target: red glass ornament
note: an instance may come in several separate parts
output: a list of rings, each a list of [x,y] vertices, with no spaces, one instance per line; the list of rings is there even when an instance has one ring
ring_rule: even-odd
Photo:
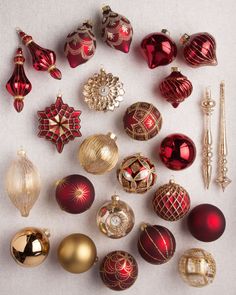
[[[193,67],[206,66],[213,66],[217,65],[216,50],[216,42],[213,36],[208,33],[204,32],[200,33],[197,33],[190,36],[186,34],[185,34],[181,37],[180,42],[183,46],[184,44],[183,54],[186,61],[189,65]]]
[[[217,207],[213,205],[209,204],[201,204],[192,209],[188,217],[188,226],[189,230],[194,237],[199,240],[205,242],[209,242],[217,240],[224,232],[226,224],[225,218],[221,210]]]
[[[7,83],[6,86],[7,91],[14,97],[14,108],[15,108],[17,112],[21,112],[24,106],[24,97],[31,91],[32,87],[32,86],[26,75],[24,70],[24,66],[25,58],[24,59],[22,48],[19,47],[16,52],[14,59],[15,66],[14,71],[11,77]]]
[[[146,225],[142,226],[142,231],[139,237],[138,244],[138,250],[141,256],[149,263],[159,265],[167,262],[171,259],[174,254],[176,246],[175,238],[171,232],[166,228],[162,226],[156,225]]]
[[[69,106],[63,102],[62,97],[58,95],[56,103],[47,108],[43,111],[38,111],[39,123],[39,131],[38,136],[43,137],[55,144],[57,149],[60,154],[63,149],[65,144],[72,140],[76,137],[80,137],[81,135],[80,130],[79,132],[80,126],[80,121],[79,117],[82,111],[76,110],[72,107]]]
[[[119,291],[127,289],[133,285],[137,278],[138,274],[138,267],[137,263],[135,259],[132,255],[127,252],[123,251],[113,251],[106,255],[103,260],[100,266],[100,276],[104,284],[109,288],[113,290]]]
[[[102,40],[109,46],[113,48],[121,51],[128,54],[132,40],[133,33],[133,29],[129,20],[125,17],[117,13],[113,12],[109,6],[104,6],[103,9],[102,30],[101,37],[102,35]]]
[[[56,199],[61,209],[69,213],[76,214],[82,213],[89,209],[94,201],[95,196],[95,192],[94,187],[90,180],[84,176],[74,174],[76,175],[70,175],[66,177],[59,181],[56,188]]]
[[[133,104],[127,109],[125,114],[123,118],[124,128],[126,132],[132,139],[144,141],[152,138],[160,132],[162,125],[162,117],[158,109],[151,104],[146,102],[138,102]]]
[[[160,83],[159,88],[162,95],[167,101],[171,103],[174,108],[177,108],[179,104],[185,100],[185,99],[191,95],[193,89],[192,84],[190,80],[188,80],[186,76],[182,75],[179,69],[175,67],[172,67],[172,73],[168,76]]]
[[[71,33],[67,36],[66,42],[64,47],[64,51],[69,63],[72,68],[74,68],[86,62],[94,56],[96,48],[96,38],[92,30],[92,25],[89,21],[85,21],[82,26],[78,27],[77,30]]]
[[[56,60],[56,56],[54,52],[48,49],[45,49],[41,47],[33,41],[32,37],[28,35],[19,29],[17,29],[17,31],[21,39],[23,44],[26,45],[30,52],[31,53],[33,66],[37,71],[48,71],[53,78],[60,80],[62,76],[60,71],[55,65]]]
[[[194,143],[190,138],[185,135],[175,133],[177,134],[172,134],[164,138],[165,139],[161,142],[160,149],[160,158],[167,168],[174,170],[181,170],[191,166],[195,159],[196,155],[196,148]]]
[[[142,41],[141,44],[141,51],[143,55],[147,62],[150,69],[153,69],[159,66],[162,66],[170,64],[176,57],[177,53],[177,47],[174,41],[169,37],[169,32],[165,29],[160,32],[147,35]]]

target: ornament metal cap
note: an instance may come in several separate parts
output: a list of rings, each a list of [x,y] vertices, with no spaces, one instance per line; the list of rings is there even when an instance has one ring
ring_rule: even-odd
[[[183,45],[188,42],[189,38],[190,40],[190,35],[189,35],[186,33],[182,35],[179,41],[181,45]]]
[[[171,67],[171,71],[174,72],[180,72],[180,68],[176,66],[175,67]]]
[[[167,35],[170,36],[170,32],[166,29],[162,29],[161,32],[162,33]]]
[[[117,140],[117,136],[113,133],[112,132],[108,132],[107,135],[109,137],[113,140],[116,141]]]
[[[107,13],[107,12],[111,11],[111,9],[109,5],[104,5],[106,4],[102,5],[102,11],[103,13]]]

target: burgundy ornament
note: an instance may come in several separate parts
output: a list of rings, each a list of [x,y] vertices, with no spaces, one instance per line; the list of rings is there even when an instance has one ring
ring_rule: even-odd
[[[56,66],[55,64],[56,60],[56,56],[54,52],[48,49],[45,49],[41,47],[33,41],[32,37],[28,35],[21,30],[17,28],[17,33],[18,33],[21,39],[23,44],[26,45],[30,52],[31,53],[33,66],[37,71],[48,71],[53,78],[60,80],[62,76],[60,71]]]
[[[142,226],[142,231],[139,237],[138,244],[138,250],[141,256],[149,263],[159,265],[168,262],[173,256],[175,251],[176,245],[175,239],[172,233],[166,228],[162,226],[156,225],[146,225],[146,224]]]
[[[187,79],[187,77],[183,75],[177,67],[172,67],[172,73],[168,76],[160,83],[159,87],[161,94],[167,101],[171,103],[174,108],[177,108],[179,104],[185,100],[185,99],[191,95],[193,87],[191,81]]]
[[[181,37],[180,42],[184,46],[183,53],[185,59],[188,64],[193,67],[208,66],[213,66],[217,65],[216,50],[216,42],[213,36],[208,33],[204,32],[200,33],[197,33],[190,36],[186,34],[185,34]]]
[[[170,64],[176,57],[177,53],[177,48],[175,42],[169,37],[169,33],[167,30],[163,29],[160,33],[153,33],[148,35],[142,40],[141,45],[141,51],[143,55],[147,62],[150,69],[153,69],[159,66],[162,66]]]
[[[127,289],[133,285],[137,278],[138,274],[138,267],[137,263],[135,259],[132,255],[127,252],[123,251],[113,251],[106,255],[103,260],[100,266],[100,276],[104,284],[109,288],[116,291],[119,291]]]
[[[202,204],[193,208],[190,213],[188,217],[188,226],[189,230],[194,237],[199,240],[205,242],[211,242],[216,240],[224,233],[226,222],[224,215],[221,210],[217,207],[213,205],[209,204]]]
[[[95,196],[95,192],[94,187],[90,180],[84,176],[74,174],[76,175],[70,175],[64,178],[58,182],[56,189],[56,198],[57,202],[61,209],[69,213],[76,214],[82,213],[90,208],[94,200]]]
[[[196,148],[194,143],[190,138],[185,135],[176,133],[177,134],[172,134],[164,138],[165,139],[161,142],[160,149],[160,158],[167,168],[174,170],[181,170],[191,166],[195,159],[196,155]]]
[[[129,20],[125,17],[115,12],[113,12],[109,6],[105,6],[101,9],[103,10],[102,29],[102,34],[101,32],[102,39],[107,45],[113,48],[121,51],[128,54],[132,40],[133,33],[133,29]]]
[[[21,47],[19,47],[16,52],[14,59],[15,66],[14,71],[11,77],[7,83],[6,86],[7,91],[14,97],[14,108],[15,108],[17,112],[21,112],[24,106],[24,97],[31,91],[32,87],[32,86],[25,73],[24,69],[24,65],[25,59],[23,55],[23,52]]]
[[[94,56],[96,48],[96,38],[93,32],[91,22],[87,21],[85,22],[84,22],[82,26],[78,27],[74,32],[70,33],[67,37],[64,49],[65,54],[71,67],[74,68],[86,62]]]

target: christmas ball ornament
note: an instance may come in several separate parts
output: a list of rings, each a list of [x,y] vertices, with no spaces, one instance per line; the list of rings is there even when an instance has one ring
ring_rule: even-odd
[[[187,34],[185,34],[181,37],[180,42],[184,47],[183,50],[183,54],[187,64],[193,67],[208,66],[212,66],[217,65],[216,50],[216,42],[213,36],[208,33],[204,32],[200,32],[202,33],[197,33],[190,36]]]
[[[133,285],[137,278],[138,274],[138,265],[135,259],[132,255],[127,252],[123,251],[114,251],[107,254],[104,258],[100,266],[100,276],[104,284],[109,288],[116,291],[119,291],[127,289]]]
[[[170,180],[168,184],[163,185],[158,188],[153,199],[152,203],[154,210],[158,216],[168,221],[176,221],[184,217],[188,212],[190,208],[190,198],[188,192],[181,186],[174,182],[174,180]]]
[[[81,137],[80,128],[80,121],[79,117],[81,113],[81,110],[76,110],[72,107],[69,106],[63,102],[61,94],[57,96],[56,102],[49,107],[46,107],[44,111],[38,111],[39,129],[38,137],[43,137],[47,140],[51,141],[56,147],[58,152],[61,153],[63,150],[65,144],[77,137]]]
[[[152,264],[156,264],[157,265],[165,263],[169,261],[173,256],[175,251],[176,245],[175,239],[172,233],[166,228],[162,226],[156,225],[150,225],[144,224],[141,229],[141,233],[139,237],[138,244],[138,250],[143,259]]]
[[[86,235],[79,233],[74,233],[64,238],[61,242],[58,248],[58,252],[57,253],[59,262],[64,269],[69,272],[76,274],[85,272],[89,270],[94,264],[97,260],[97,252],[96,247],[93,241]]]
[[[90,180],[84,176],[75,174],[74,175],[70,175],[62,179],[57,183],[56,190],[55,195],[56,193],[56,199],[61,209],[69,213],[76,214],[82,213],[90,208],[94,200],[95,196],[95,192],[94,187]]]
[[[160,148],[160,157],[165,166],[170,169],[175,170],[181,170],[191,166],[195,159],[196,155],[196,148],[194,143],[190,138],[185,135],[176,133],[177,134],[172,134],[165,137],[161,143]]]
[[[184,252],[179,261],[179,265],[178,266],[180,275],[185,282],[191,286],[196,287],[203,287],[213,282],[214,278],[216,274],[216,263],[212,255],[208,252],[202,249],[197,248],[193,248]]]
[[[153,69],[159,66],[162,66],[170,64],[176,57],[177,53],[177,48],[175,43],[169,36],[169,32],[164,29],[160,32],[156,33],[152,33],[148,35],[142,40],[141,45],[141,51],[144,57],[145,58],[150,69]]]
[[[6,86],[7,91],[14,97],[14,108],[15,108],[17,112],[21,112],[24,106],[24,97],[31,91],[32,87],[32,86],[25,73],[24,69],[24,65],[25,59],[23,55],[23,52],[21,47],[19,47],[16,52],[16,54],[14,58],[14,62],[15,66],[14,71],[11,77],[7,83]]]
[[[124,93],[123,84],[119,79],[120,78],[110,73],[106,73],[104,69],[101,69],[99,73],[94,74],[93,76],[89,78],[85,85],[84,84],[83,93],[84,99],[90,109],[98,111],[112,111],[119,106],[120,102],[123,101],[123,97]]]
[[[158,109],[151,104],[146,102],[138,102],[133,104],[127,109],[123,119],[124,128],[127,134],[132,138],[136,140],[145,141],[150,139],[157,135],[161,129],[162,125],[162,117]]]
[[[204,242],[211,242],[217,240],[224,232],[226,225],[226,221],[224,215],[221,210],[217,207],[213,205],[209,204],[202,204],[193,208],[190,213],[188,217],[188,227],[191,234],[197,239]]]
[[[11,254],[14,260],[20,265],[26,267],[32,267],[37,266],[43,262],[47,257],[50,247],[49,239],[50,233],[46,230],[42,230],[38,228],[34,227],[27,227],[16,233],[11,242],[10,248]]]
[[[17,32],[19,35],[23,44],[27,46],[32,57],[32,63],[34,68],[38,71],[48,71],[53,78],[60,80],[62,77],[60,70],[56,67],[55,63],[56,61],[56,57],[55,53],[51,50],[47,49],[41,47],[33,41],[32,37],[23,32],[21,29],[17,28]]]
[[[174,108],[177,108],[179,104],[185,100],[185,99],[191,95],[193,87],[191,81],[187,79],[187,77],[183,75],[177,67],[172,67],[172,73],[168,76],[160,83],[159,87],[161,94],[167,101],[171,103]]]
[[[88,173],[97,174],[103,174],[113,169],[117,163],[118,159],[118,147],[116,143],[116,136],[112,133],[105,134],[107,135],[102,134],[98,134],[90,136],[83,141],[78,151],[78,159],[81,165]]]
[[[157,175],[154,164],[146,157],[140,154],[135,154],[125,158],[122,162],[117,172],[117,177],[119,182],[123,187],[126,192],[135,193],[139,193],[141,194],[146,192],[155,184]]]
[[[116,239],[121,238],[127,235],[133,228],[135,219],[133,210],[131,208],[128,204],[120,200],[120,199],[117,195],[113,195],[110,201],[105,203],[99,210],[97,214],[97,224],[101,232],[108,236],[110,238]]]
[[[74,68],[86,62],[94,56],[96,48],[96,38],[93,32],[92,24],[90,21],[86,21],[79,27],[73,32],[72,32],[67,36],[65,45],[64,46],[64,51],[69,63],[72,68]]]
[[[132,40],[133,33],[133,29],[129,20],[125,17],[117,13],[112,11],[110,7],[107,5],[102,8],[103,12],[102,25],[102,33],[101,31],[102,40],[109,46],[113,48],[121,51],[128,54]]]
[[[27,158],[26,153],[22,148],[17,154],[17,159],[13,161],[7,171],[6,178],[6,190],[9,197],[12,202],[15,206],[20,212],[23,217],[27,217],[30,211],[37,200],[39,196],[41,188],[41,182],[39,173],[37,169],[31,161]]]

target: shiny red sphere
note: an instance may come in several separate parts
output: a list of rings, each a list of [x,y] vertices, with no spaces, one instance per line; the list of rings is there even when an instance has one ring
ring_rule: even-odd
[[[138,241],[138,250],[141,256],[148,262],[152,264],[161,264],[165,263],[171,259],[174,254],[176,246],[175,238],[171,232],[166,228],[162,226],[156,225],[145,225],[143,228]]]
[[[196,148],[194,143],[190,138],[185,135],[175,133],[177,134],[172,134],[164,138],[165,139],[161,142],[160,149],[160,158],[167,168],[174,170],[181,170],[191,166],[195,159],[196,155]]]
[[[106,255],[103,260],[100,266],[100,276],[104,284],[109,288],[113,290],[119,291],[127,289],[134,284],[137,278],[138,274],[138,267],[137,263],[135,259],[132,255],[127,252],[123,251],[113,251]]]
[[[217,240],[224,232],[226,224],[225,218],[221,210],[217,207],[213,205],[209,204],[201,204],[192,209],[188,217],[188,226],[189,230],[194,237],[199,240],[205,242],[209,242]]]
[[[91,183],[89,179],[81,175],[69,175],[58,182],[56,189],[56,199],[61,209],[69,213],[75,214],[82,213],[90,208],[94,200],[95,196],[95,192],[93,184]]]

